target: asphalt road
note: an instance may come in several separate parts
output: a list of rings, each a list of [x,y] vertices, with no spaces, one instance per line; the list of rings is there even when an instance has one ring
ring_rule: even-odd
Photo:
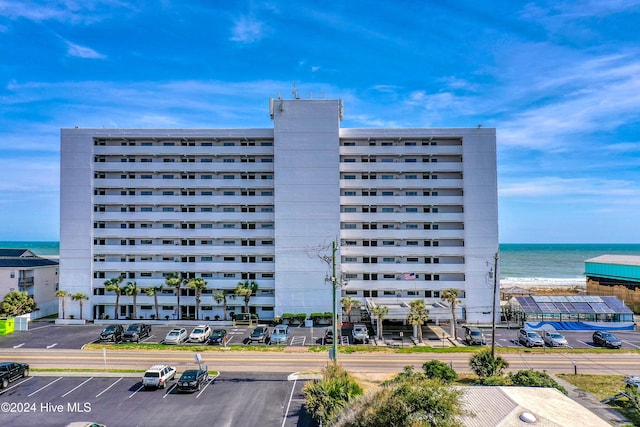
[[[146,351],[56,350],[20,349],[0,349],[0,360],[14,360],[28,363],[34,368],[80,368],[97,370],[112,369],[131,369],[144,370],[155,363],[165,363],[174,365],[181,371],[194,364],[194,352],[184,351]],[[615,350],[609,350],[603,353],[571,353],[530,351],[525,349],[516,353],[506,353],[501,355],[510,363],[509,371],[528,369],[544,370],[550,373],[574,373],[574,361],[580,374],[599,374],[640,375],[640,354]],[[252,373],[282,373],[318,371],[328,363],[328,353],[297,352],[288,352],[230,351],[201,353],[204,361],[210,369],[223,372]],[[347,354],[339,353],[338,360],[349,371],[375,374],[398,373],[408,364],[418,368],[426,361],[435,359],[450,363],[457,372],[471,372],[469,366],[470,353],[420,353],[402,354],[380,353],[357,353]]]

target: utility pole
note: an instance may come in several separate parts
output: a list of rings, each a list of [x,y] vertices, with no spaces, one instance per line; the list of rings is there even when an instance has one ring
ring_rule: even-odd
[[[493,289],[492,312],[492,340],[491,353],[492,359],[495,359],[495,328],[496,306],[497,279],[498,273],[497,269],[498,267],[498,252],[496,252],[494,256],[493,279]]]
[[[338,281],[336,275],[336,260],[337,244],[335,239],[332,244],[332,288],[333,310],[333,333],[332,356],[333,362],[337,364],[337,342],[338,338],[337,327],[338,322],[337,303],[337,295],[336,297]]]

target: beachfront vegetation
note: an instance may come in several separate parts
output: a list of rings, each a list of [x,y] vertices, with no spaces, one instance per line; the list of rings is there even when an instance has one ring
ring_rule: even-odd
[[[417,299],[409,302],[410,310],[407,318],[407,322],[413,326],[417,331],[417,336],[419,343],[423,343],[422,325],[428,321],[428,311],[426,307],[423,299]]]
[[[341,300],[341,304],[343,308],[347,315],[349,325],[351,322],[351,313],[353,309],[357,309],[361,306],[361,302],[358,300],[351,297],[343,297]]]
[[[500,377],[509,365],[507,361],[500,356],[493,356],[491,350],[492,349],[486,349],[474,354],[471,358],[469,365],[473,371],[480,378],[480,382],[487,385],[491,382],[491,378],[496,376]]]
[[[238,283],[236,288],[234,292],[236,296],[243,298],[244,302],[244,313],[249,313],[249,304],[251,296],[255,294],[259,287],[257,282],[250,280],[246,280],[246,281]]]

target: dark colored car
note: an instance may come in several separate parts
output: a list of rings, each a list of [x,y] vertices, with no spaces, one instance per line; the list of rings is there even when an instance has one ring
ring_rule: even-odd
[[[176,390],[179,392],[188,391],[199,391],[203,383],[205,383],[208,379],[208,373],[206,367],[201,368],[203,369],[192,370],[188,370],[182,373],[181,377],[178,381]]]
[[[3,389],[8,387],[10,382],[12,382],[20,378],[29,376],[29,365],[21,363],[13,362],[2,362],[0,365],[0,385]]]
[[[99,337],[100,341],[111,341],[115,343],[122,341],[124,330],[122,325],[110,325],[103,329]]]
[[[251,332],[250,339],[251,342],[255,342],[253,341],[267,343],[270,337],[269,327],[265,326],[258,326]]]
[[[597,331],[593,333],[592,340],[594,345],[604,347],[617,349],[621,348],[622,343],[616,336],[609,332],[603,331]]]
[[[146,324],[130,324],[123,333],[122,342],[140,342],[141,339],[149,337],[151,333],[151,326]]]
[[[214,329],[211,334],[208,341],[208,344],[225,344],[227,340],[227,331],[224,329]]]

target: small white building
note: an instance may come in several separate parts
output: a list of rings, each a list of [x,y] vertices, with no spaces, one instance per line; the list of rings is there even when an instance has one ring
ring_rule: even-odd
[[[133,281],[141,288],[162,286],[168,273],[179,272],[185,279],[201,278],[207,283],[198,314],[193,290],[162,287],[155,298],[144,293],[137,294],[135,311],[132,296],[120,295],[119,318],[135,315],[148,319],[155,315],[157,303],[159,319],[212,318],[223,315],[222,303],[214,298],[218,291],[232,292],[240,281],[255,280],[260,288],[250,299],[249,310],[265,320],[284,314],[332,311],[332,279],[340,285],[338,298],[346,296],[379,304],[423,298],[428,306],[441,302],[442,289],[458,288],[462,318],[472,322],[492,322],[494,257],[498,250],[496,131],[490,128],[447,128],[357,129],[340,127],[344,107],[341,100],[272,99],[268,105],[274,128],[218,129],[61,129],[61,178],[60,287],[70,293],[82,292],[91,298],[83,304],[85,319],[115,316],[115,293],[105,289],[105,280],[124,275],[123,285]],[[227,300],[228,311],[240,312],[244,305],[241,297]],[[331,243],[338,241],[333,277]],[[79,318],[78,308],[74,303],[69,312]]]
[[[0,248],[0,300],[8,293],[14,291],[26,291],[34,300],[38,306],[57,305],[55,294],[59,287],[58,262],[54,260],[37,256],[31,251],[27,249],[6,249]]]

